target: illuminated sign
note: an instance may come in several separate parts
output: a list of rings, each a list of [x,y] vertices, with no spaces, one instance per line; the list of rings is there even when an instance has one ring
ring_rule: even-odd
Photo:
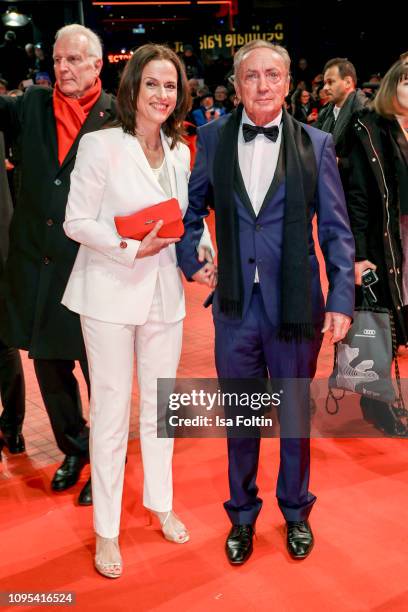
[[[132,56],[132,53],[109,53],[107,57],[109,62],[110,63],[115,64],[120,62],[129,60]]]
[[[265,32],[261,32],[259,26],[254,26],[254,31],[246,33],[239,33],[233,32],[229,33],[205,34],[199,37],[199,46],[200,50],[207,50],[227,48],[233,48],[242,46],[247,43],[254,40],[264,40],[269,42],[282,44],[284,37],[283,23],[276,23],[273,31]],[[183,52],[183,42],[174,42],[176,52]]]
[[[274,28],[267,32],[261,31],[260,26],[253,26],[253,32],[241,33],[234,32],[211,34],[204,34],[199,37],[199,46],[200,50],[226,49],[231,49],[242,46],[247,43],[254,40],[264,40],[273,43],[283,44],[284,36],[284,25],[280,22],[275,24]],[[108,53],[108,59],[109,63],[115,64],[123,61],[127,61],[132,56],[132,52],[121,52],[119,53]],[[176,53],[182,53],[184,48],[183,42],[177,41],[173,43]]]

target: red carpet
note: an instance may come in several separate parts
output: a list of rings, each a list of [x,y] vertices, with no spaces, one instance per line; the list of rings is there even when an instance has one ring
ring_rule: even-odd
[[[312,490],[319,496],[311,518],[317,542],[310,558],[302,562],[291,561],[285,552],[283,522],[274,499],[278,446],[277,440],[264,440],[259,481],[264,503],[258,524],[253,558],[239,569],[228,565],[223,550],[228,523],[221,504],[227,492],[225,440],[179,440],[174,464],[176,508],[191,530],[191,541],[184,545],[170,544],[162,538],[157,526],[147,527],[141,504],[141,474],[139,449],[136,441],[130,444],[126,481],[121,542],[125,568],[121,579],[112,582],[98,575],[92,568],[93,538],[91,524],[91,509],[75,507],[73,503],[77,490],[56,495],[49,492],[49,483],[54,467],[36,473],[29,473],[29,460],[14,458],[8,462],[15,477],[1,480],[1,546],[0,591],[75,591],[78,610],[229,610],[268,610],[291,611],[331,609],[337,611],[402,611],[408,609],[408,594],[406,576],[408,541],[407,511],[408,493],[408,449],[404,440],[313,440]]]
[[[227,496],[225,440],[177,440],[174,462],[175,488],[175,508],[190,529],[191,541],[184,545],[171,544],[163,539],[157,525],[148,526],[141,502],[141,464],[138,440],[130,442],[126,475],[121,544],[124,566],[124,576],[115,582],[96,574],[92,564],[93,548],[92,509],[74,506],[80,486],[58,495],[50,492],[49,483],[56,465],[35,470],[29,456],[8,456],[0,471],[0,509],[1,533],[0,591],[47,592],[73,591],[76,596],[75,610],[122,611],[255,611],[299,612],[312,610],[351,611],[404,611],[408,609],[407,563],[408,553],[408,446],[405,440],[372,439],[320,439],[312,441],[312,473],[311,490],[319,497],[311,517],[316,540],[315,548],[310,557],[301,563],[290,560],[285,550],[283,522],[274,497],[278,460],[278,440],[263,440],[259,476],[260,493],[265,503],[257,525],[254,555],[244,567],[230,567],[223,550],[229,524],[221,503]],[[214,375],[212,348],[213,331],[209,312],[202,310],[200,305],[207,293],[204,288],[188,285],[188,313],[180,377]],[[331,349],[325,345],[319,361],[319,376],[326,374],[331,366]],[[402,356],[401,367],[408,373],[408,359]],[[32,605],[22,609],[39,609]],[[81,482],[88,476],[84,471]]]

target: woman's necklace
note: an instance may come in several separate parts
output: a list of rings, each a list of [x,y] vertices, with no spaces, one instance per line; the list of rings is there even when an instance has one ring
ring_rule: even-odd
[[[154,168],[160,167],[162,163],[164,158],[164,154],[160,138],[159,139],[158,143],[152,146],[150,145],[143,139],[142,135],[138,135],[136,131],[136,136],[139,141],[142,148],[144,152],[150,166]]]
[[[161,147],[161,143],[160,136],[157,142],[153,146],[148,144],[145,139],[144,139],[142,134],[139,134],[136,130],[136,136],[138,139],[143,148],[145,148],[148,150],[153,152],[157,152]]]

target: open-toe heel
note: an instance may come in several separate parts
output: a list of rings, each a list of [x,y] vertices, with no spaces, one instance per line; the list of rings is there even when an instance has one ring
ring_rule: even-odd
[[[121,576],[123,567],[119,549],[118,538],[104,538],[101,536],[97,536],[100,544],[98,551],[98,545],[94,561],[95,569],[102,575],[109,578],[117,578]],[[106,548],[112,543],[119,557],[119,561],[108,561],[110,555],[106,555]]]
[[[155,516],[159,519],[164,538],[169,541],[180,544],[186,543],[190,538],[188,530],[173,511],[161,512],[151,511],[151,514]]]

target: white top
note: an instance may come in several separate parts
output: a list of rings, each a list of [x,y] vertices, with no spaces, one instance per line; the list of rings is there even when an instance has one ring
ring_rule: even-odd
[[[165,156],[162,163],[159,168],[152,168],[154,174],[159,183],[166,195],[170,198],[172,197],[172,193],[170,180],[167,166]]]
[[[341,107],[335,106],[333,108],[333,112],[335,120],[336,122],[341,109]]]

